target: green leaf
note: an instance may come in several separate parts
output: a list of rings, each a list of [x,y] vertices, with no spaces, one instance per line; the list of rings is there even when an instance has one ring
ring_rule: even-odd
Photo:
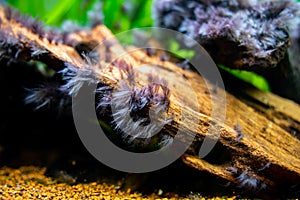
[[[60,23],[62,18],[67,14],[77,1],[73,0],[66,0],[62,1],[59,1],[50,12],[45,15],[44,18],[45,19],[47,24],[54,25],[56,25]]]
[[[226,67],[222,65],[219,65],[217,66],[224,70],[230,73],[240,79],[251,84],[257,88],[263,91],[270,91],[270,87],[268,83],[265,78],[253,72],[237,70],[238,69],[231,69]]]
[[[104,20],[104,24],[114,32],[119,32],[123,30],[128,27],[129,19],[122,10],[123,0],[112,0],[114,1],[108,0],[104,0],[103,4]]]
[[[190,58],[194,57],[195,53],[193,50],[184,49],[180,49],[179,43],[177,41],[173,40],[171,40],[170,43],[169,49],[172,53],[181,58],[186,59],[192,59]]]
[[[38,17],[41,18],[46,12],[46,8],[44,2],[45,1],[33,0],[29,1],[13,0],[7,0],[7,4],[8,3],[19,10],[21,13],[25,14],[29,14],[34,17]]]
[[[136,11],[132,19],[131,29],[132,28],[141,27],[145,27],[150,26],[153,24],[153,20],[152,20],[151,16],[152,0],[146,0],[144,1],[139,1],[137,2]]]

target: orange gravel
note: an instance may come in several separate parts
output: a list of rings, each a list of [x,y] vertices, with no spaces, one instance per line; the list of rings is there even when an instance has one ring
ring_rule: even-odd
[[[128,190],[125,191],[118,189],[118,186],[104,184],[100,184],[95,182],[87,183],[79,183],[74,185],[70,185],[66,183],[59,183],[54,179],[44,175],[47,168],[41,168],[33,166],[28,166],[15,169],[5,167],[0,168],[0,200],[19,199],[60,199],[69,199],[67,200],[76,199],[112,199],[116,200],[120,199],[208,199],[202,197],[199,195],[190,195],[185,198],[181,198],[175,194],[169,198],[163,198],[156,194],[146,195]],[[216,197],[215,199],[235,199],[235,197],[231,198],[222,198]]]
[[[94,182],[90,183],[84,184],[69,185],[65,183],[58,183],[51,178],[45,176],[44,174],[46,170],[45,168],[41,168],[31,166],[27,167],[22,167],[18,169],[14,169],[3,167],[0,171],[0,199],[150,199],[148,198],[154,199],[159,197],[154,195],[147,197],[142,197],[142,195],[138,193],[131,193],[129,189],[128,191],[116,190],[115,185],[98,184]]]

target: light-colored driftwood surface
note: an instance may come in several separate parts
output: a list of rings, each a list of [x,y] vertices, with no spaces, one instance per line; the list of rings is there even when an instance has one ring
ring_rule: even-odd
[[[206,84],[200,75],[192,71],[184,70],[173,63],[161,60],[159,55],[148,56],[144,50],[137,50],[122,58],[129,63],[133,63],[133,68],[141,74],[139,82],[141,86],[146,82],[147,72],[152,71],[161,75],[168,81],[171,90],[170,105],[169,111],[172,115],[174,123],[167,125],[163,131],[174,136],[178,127],[183,126],[186,130],[186,136],[197,134],[196,140],[189,149],[181,158],[188,166],[211,173],[231,182],[248,187],[252,187],[238,178],[244,173],[248,178],[257,180],[255,191],[261,192],[274,191],[283,186],[292,186],[300,183],[300,142],[296,135],[300,133],[300,106],[290,101],[269,93],[261,92],[256,89],[239,86],[240,97],[238,98],[221,89],[217,89],[216,94],[226,94],[226,118],[223,124],[211,117],[211,94],[215,88],[214,84]],[[0,8],[0,16],[2,20],[1,29],[6,29],[8,34],[11,34],[24,44],[24,52],[28,51],[33,44],[49,51],[40,60],[59,64],[54,66],[48,65],[57,71],[63,67],[65,63],[70,63],[79,68],[84,61],[73,47],[62,44],[56,44],[38,36],[28,29],[13,21],[6,20],[2,8]],[[96,42],[101,43],[104,39],[113,37],[112,33],[104,26],[99,25],[90,30],[69,34],[68,38],[81,43]],[[210,127],[214,130],[220,130],[220,136],[213,154],[207,159],[200,159],[197,154],[202,141]],[[114,78],[119,76],[117,69],[110,70],[108,66],[106,70],[102,70],[100,79],[113,87],[117,84]],[[129,50],[134,47],[125,49],[116,42],[111,46],[109,51],[112,55]],[[239,126],[242,133],[240,138],[234,127]],[[186,113],[186,121],[181,121],[181,112]],[[195,94],[198,102],[191,98],[191,91]],[[185,89],[188,83],[194,90]],[[32,58],[24,56],[19,59],[28,60]],[[103,67],[107,64],[104,60],[100,60]],[[187,106],[182,106],[182,100]]]

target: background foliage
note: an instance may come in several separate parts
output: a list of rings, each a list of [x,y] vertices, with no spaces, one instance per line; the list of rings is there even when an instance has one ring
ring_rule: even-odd
[[[104,24],[115,33],[120,32],[134,28],[152,26],[153,22],[151,15],[152,0],[87,0],[83,1],[79,0],[26,0],[6,0],[7,3],[15,7],[25,14],[29,14],[34,17],[37,17],[48,25],[55,26],[59,28],[65,20],[71,20],[82,26],[88,25],[88,11],[101,2],[104,18]],[[252,84],[259,89],[266,91],[270,90],[269,86],[265,79],[253,73],[242,71],[229,69],[224,66],[219,66],[222,68],[243,80]],[[170,48],[174,51],[179,52],[181,57],[189,58],[195,54],[183,49],[179,49],[179,45],[173,44]]]
[[[142,1],[138,0],[84,0],[86,1],[78,0],[51,0],[53,1],[45,0],[7,0],[7,2],[17,8],[23,13],[29,14],[42,20],[49,25],[60,27],[65,20],[71,20],[76,22],[81,25],[87,25],[88,19],[87,15],[88,11],[92,9],[95,4],[100,3],[102,4],[103,12],[104,16],[107,16],[104,19],[104,24],[114,32],[114,33],[123,31],[138,27],[144,27],[152,25],[151,11],[152,0],[146,0]]]

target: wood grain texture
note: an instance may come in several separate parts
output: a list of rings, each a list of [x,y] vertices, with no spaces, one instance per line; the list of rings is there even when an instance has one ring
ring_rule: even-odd
[[[183,142],[191,137],[195,136],[194,142],[182,157],[182,161],[191,167],[208,172],[228,181],[258,192],[267,193],[271,191],[275,194],[279,189],[292,187],[300,183],[300,141],[287,131],[292,129],[299,132],[300,116],[300,108],[297,104],[269,93],[265,93],[252,88],[245,89],[241,86],[238,87],[241,94],[249,98],[238,98],[219,88],[214,93],[215,85],[206,81],[196,72],[182,69],[172,62],[161,60],[159,55],[148,56],[144,50],[131,51],[133,47],[123,48],[116,39],[107,50],[104,44],[97,50],[100,54],[100,62],[101,68],[94,69],[97,73],[99,80],[110,86],[115,88],[120,77],[119,70],[111,64],[112,60],[122,53],[126,54],[122,57],[117,59],[133,65],[134,70],[139,73],[139,86],[141,87],[146,84],[149,71],[158,74],[168,81],[171,92],[168,114],[174,121],[164,127],[163,132],[175,137],[178,127],[182,127],[185,131],[185,138],[181,138]],[[37,57],[33,59],[45,62],[52,68],[57,71],[64,68],[64,63],[69,63],[79,68],[86,67],[86,63],[74,47],[63,44],[57,44],[40,37],[27,28],[16,22],[5,18],[3,8],[0,6],[1,28],[25,46],[20,52],[28,52],[33,46],[45,49],[49,52],[41,57]],[[115,37],[105,26],[99,25],[92,29],[70,34],[66,36],[76,44],[102,43],[104,39]],[[214,132],[219,131],[220,136],[214,149],[205,159],[198,158],[198,152],[205,136],[210,137],[207,133],[210,128]],[[226,118],[224,122],[212,117],[212,102],[218,102],[217,95],[226,95],[226,104],[219,102],[220,109],[226,109]],[[27,61],[32,59],[28,53],[26,57],[18,57],[18,61]],[[247,179],[255,180],[255,187],[242,181]],[[235,128],[239,124],[242,137]],[[105,54],[110,54],[110,59],[105,59]],[[182,121],[182,113],[186,115]],[[244,173],[244,179],[240,178]]]

